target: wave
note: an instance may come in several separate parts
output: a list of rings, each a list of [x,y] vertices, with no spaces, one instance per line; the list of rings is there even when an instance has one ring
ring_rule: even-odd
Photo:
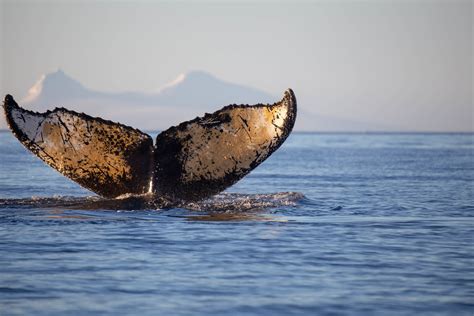
[[[0,199],[0,209],[38,209],[61,208],[73,210],[158,210],[174,208],[180,208],[195,211],[237,213],[264,210],[284,206],[294,206],[306,197],[301,193],[295,192],[277,192],[279,193],[256,194],[222,193],[205,200],[197,202],[183,202],[175,204],[171,204],[165,201],[158,199],[153,199],[149,196],[125,196],[115,199],[107,199],[96,196],[88,196],[84,197],[70,196],[36,197],[24,198]]]

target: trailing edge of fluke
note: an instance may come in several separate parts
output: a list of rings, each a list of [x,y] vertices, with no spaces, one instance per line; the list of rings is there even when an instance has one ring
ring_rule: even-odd
[[[297,108],[296,98],[292,90],[288,88],[281,101],[273,104],[241,105],[229,105],[217,111],[171,127],[158,135],[154,146],[151,137],[137,129],[118,123],[61,108],[43,113],[39,113],[20,108],[11,95],[5,95],[4,108],[7,122],[13,133],[23,145],[50,166],[84,187],[104,197],[113,198],[126,194],[142,195],[147,194],[170,201],[192,201],[202,199],[218,193],[237,182],[271,155],[286,140],[295,123]]]

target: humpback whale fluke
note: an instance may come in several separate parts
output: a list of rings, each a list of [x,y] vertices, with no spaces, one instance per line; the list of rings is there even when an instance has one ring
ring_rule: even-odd
[[[151,192],[156,198],[164,198],[171,201],[189,201],[203,199],[224,190],[242,178],[272,154],[283,143],[290,133],[295,123],[297,108],[295,94],[288,88],[282,100],[274,104],[240,105],[229,105],[216,112],[184,122],[163,132],[158,135],[154,146],[151,137],[137,129],[118,123],[61,108],[43,113],[39,113],[23,109],[17,104],[11,95],[5,95],[4,108],[7,122],[13,133],[23,145],[49,165],[82,186],[102,196],[112,198],[125,194],[146,194]]]

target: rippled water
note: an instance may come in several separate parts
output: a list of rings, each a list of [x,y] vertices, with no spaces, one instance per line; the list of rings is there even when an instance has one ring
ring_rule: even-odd
[[[165,210],[146,209],[132,210],[128,205],[102,200],[55,172],[29,153],[8,133],[0,133],[0,314],[63,315],[68,314],[214,315],[393,314],[411,315],[415,314],[472,315],[474,311],[474,137],[470,134],[293,134],[280,150],[243,180],[226,192],[210,200]]]

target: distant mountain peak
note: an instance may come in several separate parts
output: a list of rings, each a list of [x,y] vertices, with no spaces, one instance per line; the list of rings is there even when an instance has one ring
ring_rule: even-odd
[[[60,68],[55,71],[47,74],[43,74],[39,79],[28,91],[27,95],[21,102],[27,103],[40,102],[44,99],[50,99],[54,96],[53,100],[60,98],[70,98],[79,97],[85,94],[87,90],[82,84],[69,76]]]
[[[162,93],[161,92],[178,85],[185,81],[186,79],[186,73],[183,73],[179,75],[173,80],[161,87],[158,93]]]
[[[192,85],[199,84],[200,82],[207,83],[220,80],[210,73],[200,70],[193,70],[186,72],[179,75],[173,80],[160,88],[160,93],[171,88],[181,85],[187,85],[191,84]]]
[[[67,76],[63,70],[61,70],[63,69],[59,67],[55,70],[57,71],[54,71],[48,74],[48,75],[55,76],[53,75],[60,76],[64,76],[68,77]]]
[[[161,104],[169,106],[188,106],[205,108],[210,107],[221,107],[232,103],[239,104],[273,103],[276,98],[270,94],[255,88],[226,81],[219,78],[208,72],[200,70],[193,70],[188,72],[181,74],[174,80],[162,87],[158,92]]]
[[[212,74],[205,71],[199,70],[193,70],[184,74],[185,79],[190,80],[197,80],[210,79],[217,80],[217,78],[213,75]]]
[[[54,72],[52,72],[42,76],[44,79],[43,85],[45,86],[50,85],[68,85],[79,86],[83,87],[82,84],[66,74],[63,70],[59,68],[59,69]]]

